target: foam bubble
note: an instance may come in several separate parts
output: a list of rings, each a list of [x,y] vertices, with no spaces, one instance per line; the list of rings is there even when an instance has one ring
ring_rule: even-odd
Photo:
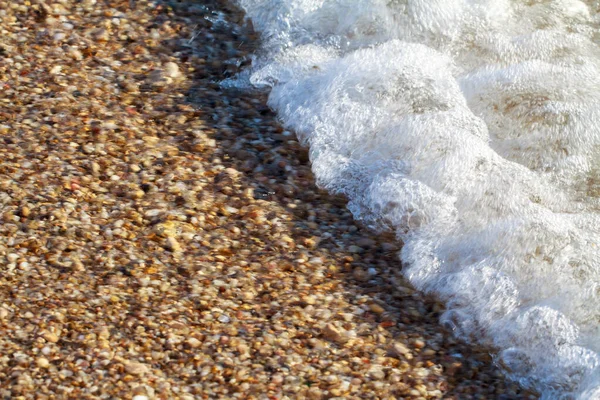
[[[569,0],[509,1],[503,0],[239,0],[263,35],[264,51],[257,55],[250,79],[254,84],[272,86],[269,104],[309,148],[317,183],[333,192],[346,194],[353,216],[376,230],[393,230],[404,244],[400,256],[405,266],[403,272],[417,288],[436,295],[448,305],[440,322],[465,339],[484,343],[498,349],[497,359],[512,379],[539,390],[544,398],[578,397],[584,399],[597,397],[600,384],[600,248],[600,95],[599,8],[591,2]]]

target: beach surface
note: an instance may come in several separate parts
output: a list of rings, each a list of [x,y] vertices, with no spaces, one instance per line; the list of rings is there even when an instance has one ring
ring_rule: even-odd
[[[325,399],[329,398],[394,399],[535,399],[504,379],[486,350],[458,342],[437,324],[442,305],[417,293],[402,279],[398,244],[392,236],[377,236],[354,223],[343,198],[331,196],[315,187],[306,150],[281,126],[266,105],[267,93],[223,89],[219,83],[248,66],[260,39],[239,9],[225,1],[80,0],[0,2],[0,388],[1,397],[15,399]]]

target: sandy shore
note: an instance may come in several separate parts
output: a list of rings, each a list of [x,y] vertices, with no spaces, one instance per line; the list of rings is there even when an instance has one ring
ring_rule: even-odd
[[[266,93],[251,94],[222,89],[217,83],[248,63],[258,39],[236,8],[223,1],[150,2],[142,0],[41,1],[0,3],[0,267],[0,396],[13,399],[300,399],[343,398],[380,399],[504,399],[529,398],[514,385],[507,384],[485,351],[473,349],[452,339],[437,323],[441,306],[415,292],[401,277],[394,239],[374,236],[354,224],[343,199],[332,197],[315,188],[306,151],[280,126],[265,104]]]

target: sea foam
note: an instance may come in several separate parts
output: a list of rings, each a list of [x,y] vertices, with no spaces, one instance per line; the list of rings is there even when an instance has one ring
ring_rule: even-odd
[[[251,84],[272,86],[269,104],[308,147],[318,183],[332,192],[346,194],[353,216],[375,230],[393,230],[404,244],[400,255],[405,275],[419,290],[434,294],[448,305],[440,321],[459,337],[497,349],[496,359],[510,378],[539,391],[545,399],[571,398],[600,399],[600,84],[600,6],[594,1],[556,0],[238,0],[261,35],[263,45],[249,74]]]

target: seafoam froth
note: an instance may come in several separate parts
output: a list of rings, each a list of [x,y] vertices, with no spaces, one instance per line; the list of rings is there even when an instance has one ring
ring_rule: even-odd
[[[263,51],[257,56],[249,80],[255,85],[271,85],[270,105],[309,148],[318,183],[333,192],[346,194],[355,217],[377,230],[393,230],[404,244],[401,254],[405,274],[418,289],[438,295],[449,306],[441,321],[463,339],[486,343],[498,349],[497,359],[509,376],[540,391],[545,399],[566,398],[596,399],[600,397],[600,95],[599,3],[571,0],[239,0],[263,38]]]

